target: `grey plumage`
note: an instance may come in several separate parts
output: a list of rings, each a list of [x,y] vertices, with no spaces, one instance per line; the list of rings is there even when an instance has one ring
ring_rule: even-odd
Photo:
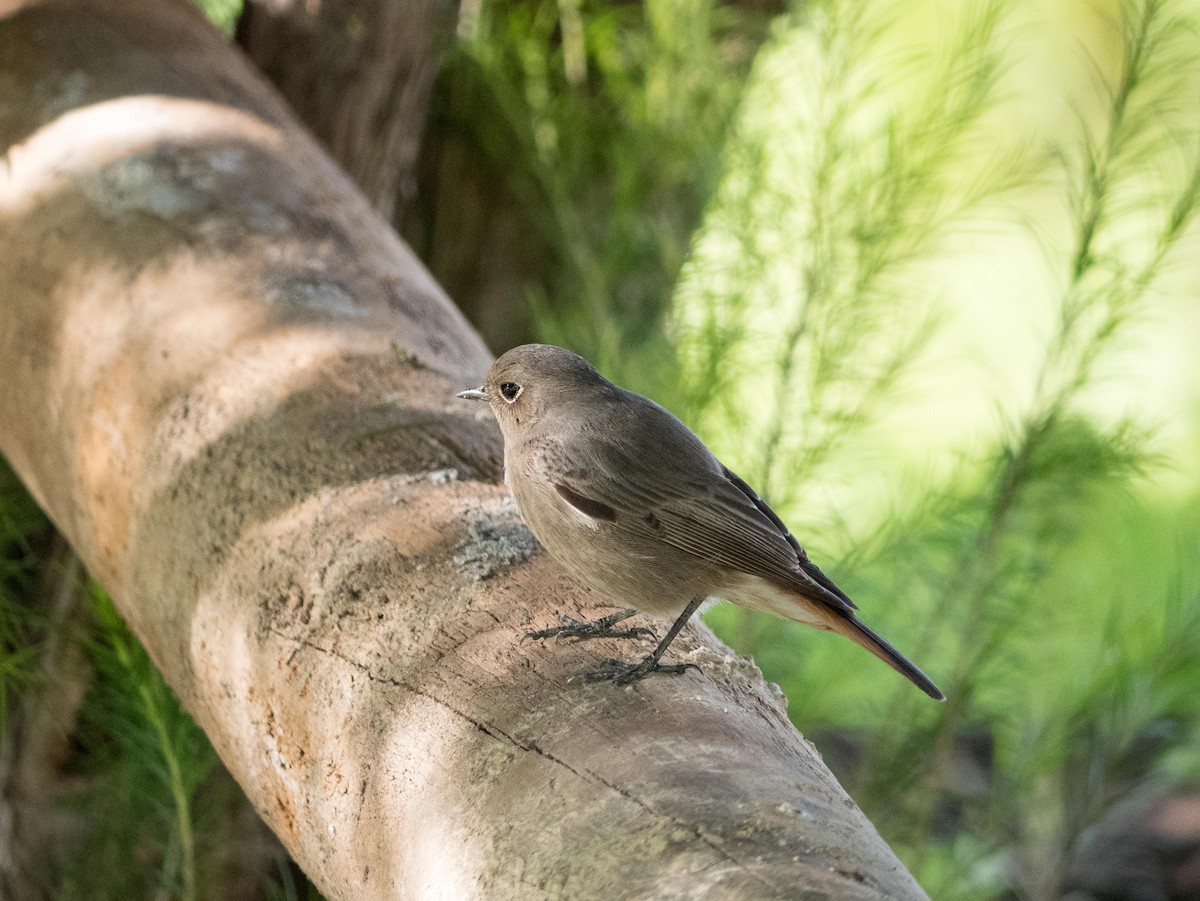
[[[495,362],[484,385],[459,396],[488,401],[505,436],[505,478],[530,529],[551,555],[577,578],[619,602],[648,613],[681,617],[669,636],[630,679],[662,668],[657,659],[699,601],[714,596],[845,635],[883,659],[935,699],[944,697],[927,676],[857,618],[855,605],[812,561],[779,518],[746,483],[725,467],[679,419],[653,401],[612,384],[575,353],[548,345],[527,345],[510,350]]]

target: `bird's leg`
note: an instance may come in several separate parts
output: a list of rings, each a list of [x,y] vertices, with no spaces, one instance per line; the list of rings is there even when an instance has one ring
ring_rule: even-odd
[[[637,610],[627,609],[590,622],[582,621],[565,614],[560,615],[560,626],[529,632],[521,640],[554,638],[559,641],[569,640],[580,641],[601,638],[632,638],[653,637],[653,631],[644,627],[613,629],[615,625],[636,614]]]
[[[638,663],[629,663],[613,659],[604,660],[601,670],[572,677],[572,681],[598,682],[610,681],[616,684],[628,684],[639,680],[653,673],[681,674],[692,668],[699,670],[698,665],[691,663],[664,665],[659,662],[663,654],[682,628],[703,602],[703,596],[693,599],[674,622],[666,635],[651,654]]]

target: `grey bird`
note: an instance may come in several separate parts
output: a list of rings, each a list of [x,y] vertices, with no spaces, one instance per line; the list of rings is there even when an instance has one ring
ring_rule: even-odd
[[[557,346],[532,344],[512,348],[494,362],[483,386],[458,393],[457,397],[488,402],[504,435],[505,480],[529,528],[548,552],[576,578],[629,609],[591,623],[578,622],[530,633],[530,637],[634,637],[649,630],[613,628],[638,611],[676,619],[650,656],[631,664],[611,659],[586,679],[628,683],[655,672],[682,673],[692,664],[666,665],[660,659],[678,632],[706,599],[718,598],[843,635],[880,658],[931,697],[944,701],[944,695],[921,670],[857,617],[855,604],[816,566],[777,515],[744,481],[723,465],[677,417],[649,399],[611,383],[579,355]]]

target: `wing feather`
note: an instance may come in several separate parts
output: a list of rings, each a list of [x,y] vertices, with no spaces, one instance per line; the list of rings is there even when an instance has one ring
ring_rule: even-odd
[[[668,450],[649,459],[631,459],[629,448],[646,442],[622,440],[621,430],[588,430],[586,455],[558,435],[539,443],[534,463],[566,498],[570,494],[585,503],[572,502],[575,506],[612,511],[605,524],[653,541],[662,542],[705,561],[764,578],[842,611],[853,611],[855,604],[809,560],[806,552],[770,507],[741,479],[722,465],[688,429],[656,405],[652,415],[635,424],[643,437],[660,437],[657,446]]]

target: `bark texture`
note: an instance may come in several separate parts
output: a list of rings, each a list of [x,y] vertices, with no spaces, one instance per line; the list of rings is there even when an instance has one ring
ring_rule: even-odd
[[[478,383],[490,360],[482,344],[407,249],[238,54],[183,0],[0,1],[0,449],[112,597],[259,811],[329,898],[922,898],[922,893],[786,717],[776,692],[701,627],[689,627],[673,651],[704,670],[629,687],[568,684],[568,676],[629,648],[520,645],[523,631],[553,623],[558,611],[591,616],[596,601],[537,550],[498,479],[501,445],[488,413],[454,399],[453,391]]]
[[[250,0],[238,25],[238,42],[385,218],[401,224],[416,193],[416,165],[430,99],[443,52],[453,34],[456,0]]]

